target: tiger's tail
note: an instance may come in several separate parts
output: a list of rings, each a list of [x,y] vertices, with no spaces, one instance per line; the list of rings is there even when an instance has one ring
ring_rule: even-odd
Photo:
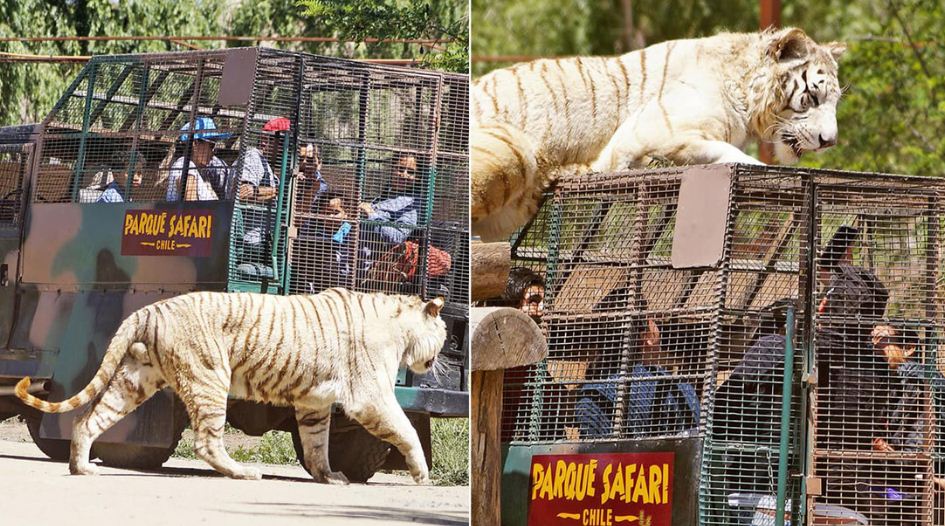
[[[539,170],[537,154],[533,142],[525,132],[514,126],[500,123],[491,123],[485,126],[472,128],[470,139],[472,171],[471,176],[472,181],[471,208],[473,234],[478,235],[485,241],[494,241],[507,239],[517,229],[524,225],[536,212],[541,193],[547,185]]]
[[[70,411],[79,407],[96,398],[104,389],[114,375],[123,358],[133,346],[145,347],[143,343],[137,342],[137,328],[139,316],[135,313],[123,322],[112,339],[104,357],[102,363],[95,376],[84,389],[69,399],[58,402],[48,402],[40,399],[26,392],[31,383],[29,377],[25,377],[16,384],[15,395],[27,405],[47,413],[61,413]],[[140,352],[141,348],[135,351]]]

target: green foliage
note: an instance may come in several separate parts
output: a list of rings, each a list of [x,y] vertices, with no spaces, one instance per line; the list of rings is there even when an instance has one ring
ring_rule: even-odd
[[[290,433],[278,431],[269,431],[263,435],[255,447],[249,448],[242,445],[236,446],[228,445],[227,450],[233,459],[239,462],[277,464],[298,464]],[[194,447],[194,440],[192,431],[187,431],[180,440],[173,454],[174,457],[189,459],[197,459]],[[226,424],[225,429],[225,435],[245,437],[242,432]]]
[[[431,434],[433,457],[433,468],[431,472],[431,478],[436,485],[446,486],[469,485],[469,419],[449,419],[437,418],[431,420]]]
[[[186,434],[180,439],[172,456],[174,457],[188,459],[197,459],[194,447],[194,441],[192,433],[189,434]]]
[[[240,447],[230,453],[234,460],[241,462],[276,464],[298,464],[297,458],[290,433],[279,431],[269,431],[264,434],[258,446],[252,449]]]
[[[813,0],[782,3],[782,26],[799,26],[820,42],[835,40],[847,42],[850,49],[840,62],[840,80],[846,91],[838,110],[840,145],[820,154],[808,154],[802,162],[803,166],[922,175],[945,174],[945,5],[939,0]],[[722,31],[755,31],[758,26],[758,0],[633,0],[629,17],[621,0],[563,0],[554,3],[541,0],[498,0],[473,3],[474,52],[476,57],[500,55],[553,56],[584,54],[615,54],[668,39],[706,36]],[[473,64],[473,74],[480,75],[494,68],[509,65],[490,61]]]
[[[488,2],[473,2],[473,48],[476,56],[522,56],[607,55],[622,53],[664,40],[710,35],[722,30],[749,31],[757,26],[757,0],[639,0],[632,2],[632,10],[626,12],[622,0],[562,0],[558,2],[547,2],[543,0],[500,0]],[[473,63],[473,73],[480,75],[507,63]]]
[[[372,57],[385,57],[422,59],[426,66],[448,71],[468,72],[469,22],[466,2],[455,0],[379,0],[354,2],[347,0],[298,0],[308,15],[322,21],[334,30],[337,36],[351,40],[362,40],[366,38],[395,39],[441,39],[449,42],[435,44],[436,52],[431,53],[425,47],[404,43],[365,43],[360,45],[360,51]]]
[[[434,51],[415,44],[388,44],[286,43],[281,48],[352,58],[421,58],[426,66],[453,71],[468,71],[468,14],[463,0],[429,0],[361,2],[309,1],[303,5],[294,0],[0,0],[0,37],[89,36],[115,35],[130,36],[190,36],[211,35],[260,36],[260,41],[202,41],[189,43],[204,48],[257,45],[268,36],[332,36],[355,40],[367,37],[397,38],[456,39]],[[0,126],[41,121],[52,108],[82,66],[73,64],[0,63]],[[188,50],[187,45],[163,41],[93,41],[87,42],[0,43],[0,52],[39,55],[71,55],[112,54]],[[308,14],[317,3],[318,15]]]
[[[847,88],[838,108],[840,144],[819,155],[809,155],[803,162],[805,166],[839,168],[853,170],[939,176],[945,173],[945,94],[945,43],[941,40],[945,30],[945,8],[940,2],[928,0],[890,0],[876,6],[877,10],[859,17],[854,28],[845,28],[838,34],[827,37],[848,41],[849,50],[840,62],[841,83]]]

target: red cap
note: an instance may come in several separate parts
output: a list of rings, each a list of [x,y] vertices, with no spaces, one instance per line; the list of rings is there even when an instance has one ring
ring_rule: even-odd
[[[284,117],[277,117],[272,119],[265,123],[263,127],[263,131],[270,132],[284,132],[289,130],[291,126],[290,120]]]

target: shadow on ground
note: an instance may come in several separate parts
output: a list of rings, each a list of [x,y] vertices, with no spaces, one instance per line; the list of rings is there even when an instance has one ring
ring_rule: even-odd
[[[451,526],[464,526],[469,524],[468,517],[463,511],[452,511],[436,512],[378,506],[335,506],[322,504],[274,503],[251,503],[252,506],[259,507],[261,511],[237,512],[230,510],[221,510],[230,513],[238,513],[248,515],[290,517],[312,519],[325,519],[332,518],[349,519],[376,520],[383,524],[398,522]],[[264,511],[267,506],[272,511]]]

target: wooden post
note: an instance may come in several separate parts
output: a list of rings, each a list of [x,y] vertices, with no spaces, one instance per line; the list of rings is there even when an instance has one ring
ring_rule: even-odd
[[[478,301],[497,298],[506,290],[511,263],[511,245],[507,242],[484,243],[477,241],[471,243],[472,259],[471,264],[472,288],[472,301]]]
[[[780,0],[759,0],[760,16],[759,30],[764,30],[768,28],[780,28],[781,24],[781,4]],[[774,161],[774,154],[773,145],[759,140],[759,160],[766,164],[772,164]]]
[[[474,474],[471,485],[472,498],[472,524],[493,525],[498,526],[501,522],[501,422],[504,370],[537,362],[547,356],[547,346],[541,330],[531,318],[520,310],[506,307],[492,308],[472,308],[470,312],[472,360],[472,461],[471,468]]]

